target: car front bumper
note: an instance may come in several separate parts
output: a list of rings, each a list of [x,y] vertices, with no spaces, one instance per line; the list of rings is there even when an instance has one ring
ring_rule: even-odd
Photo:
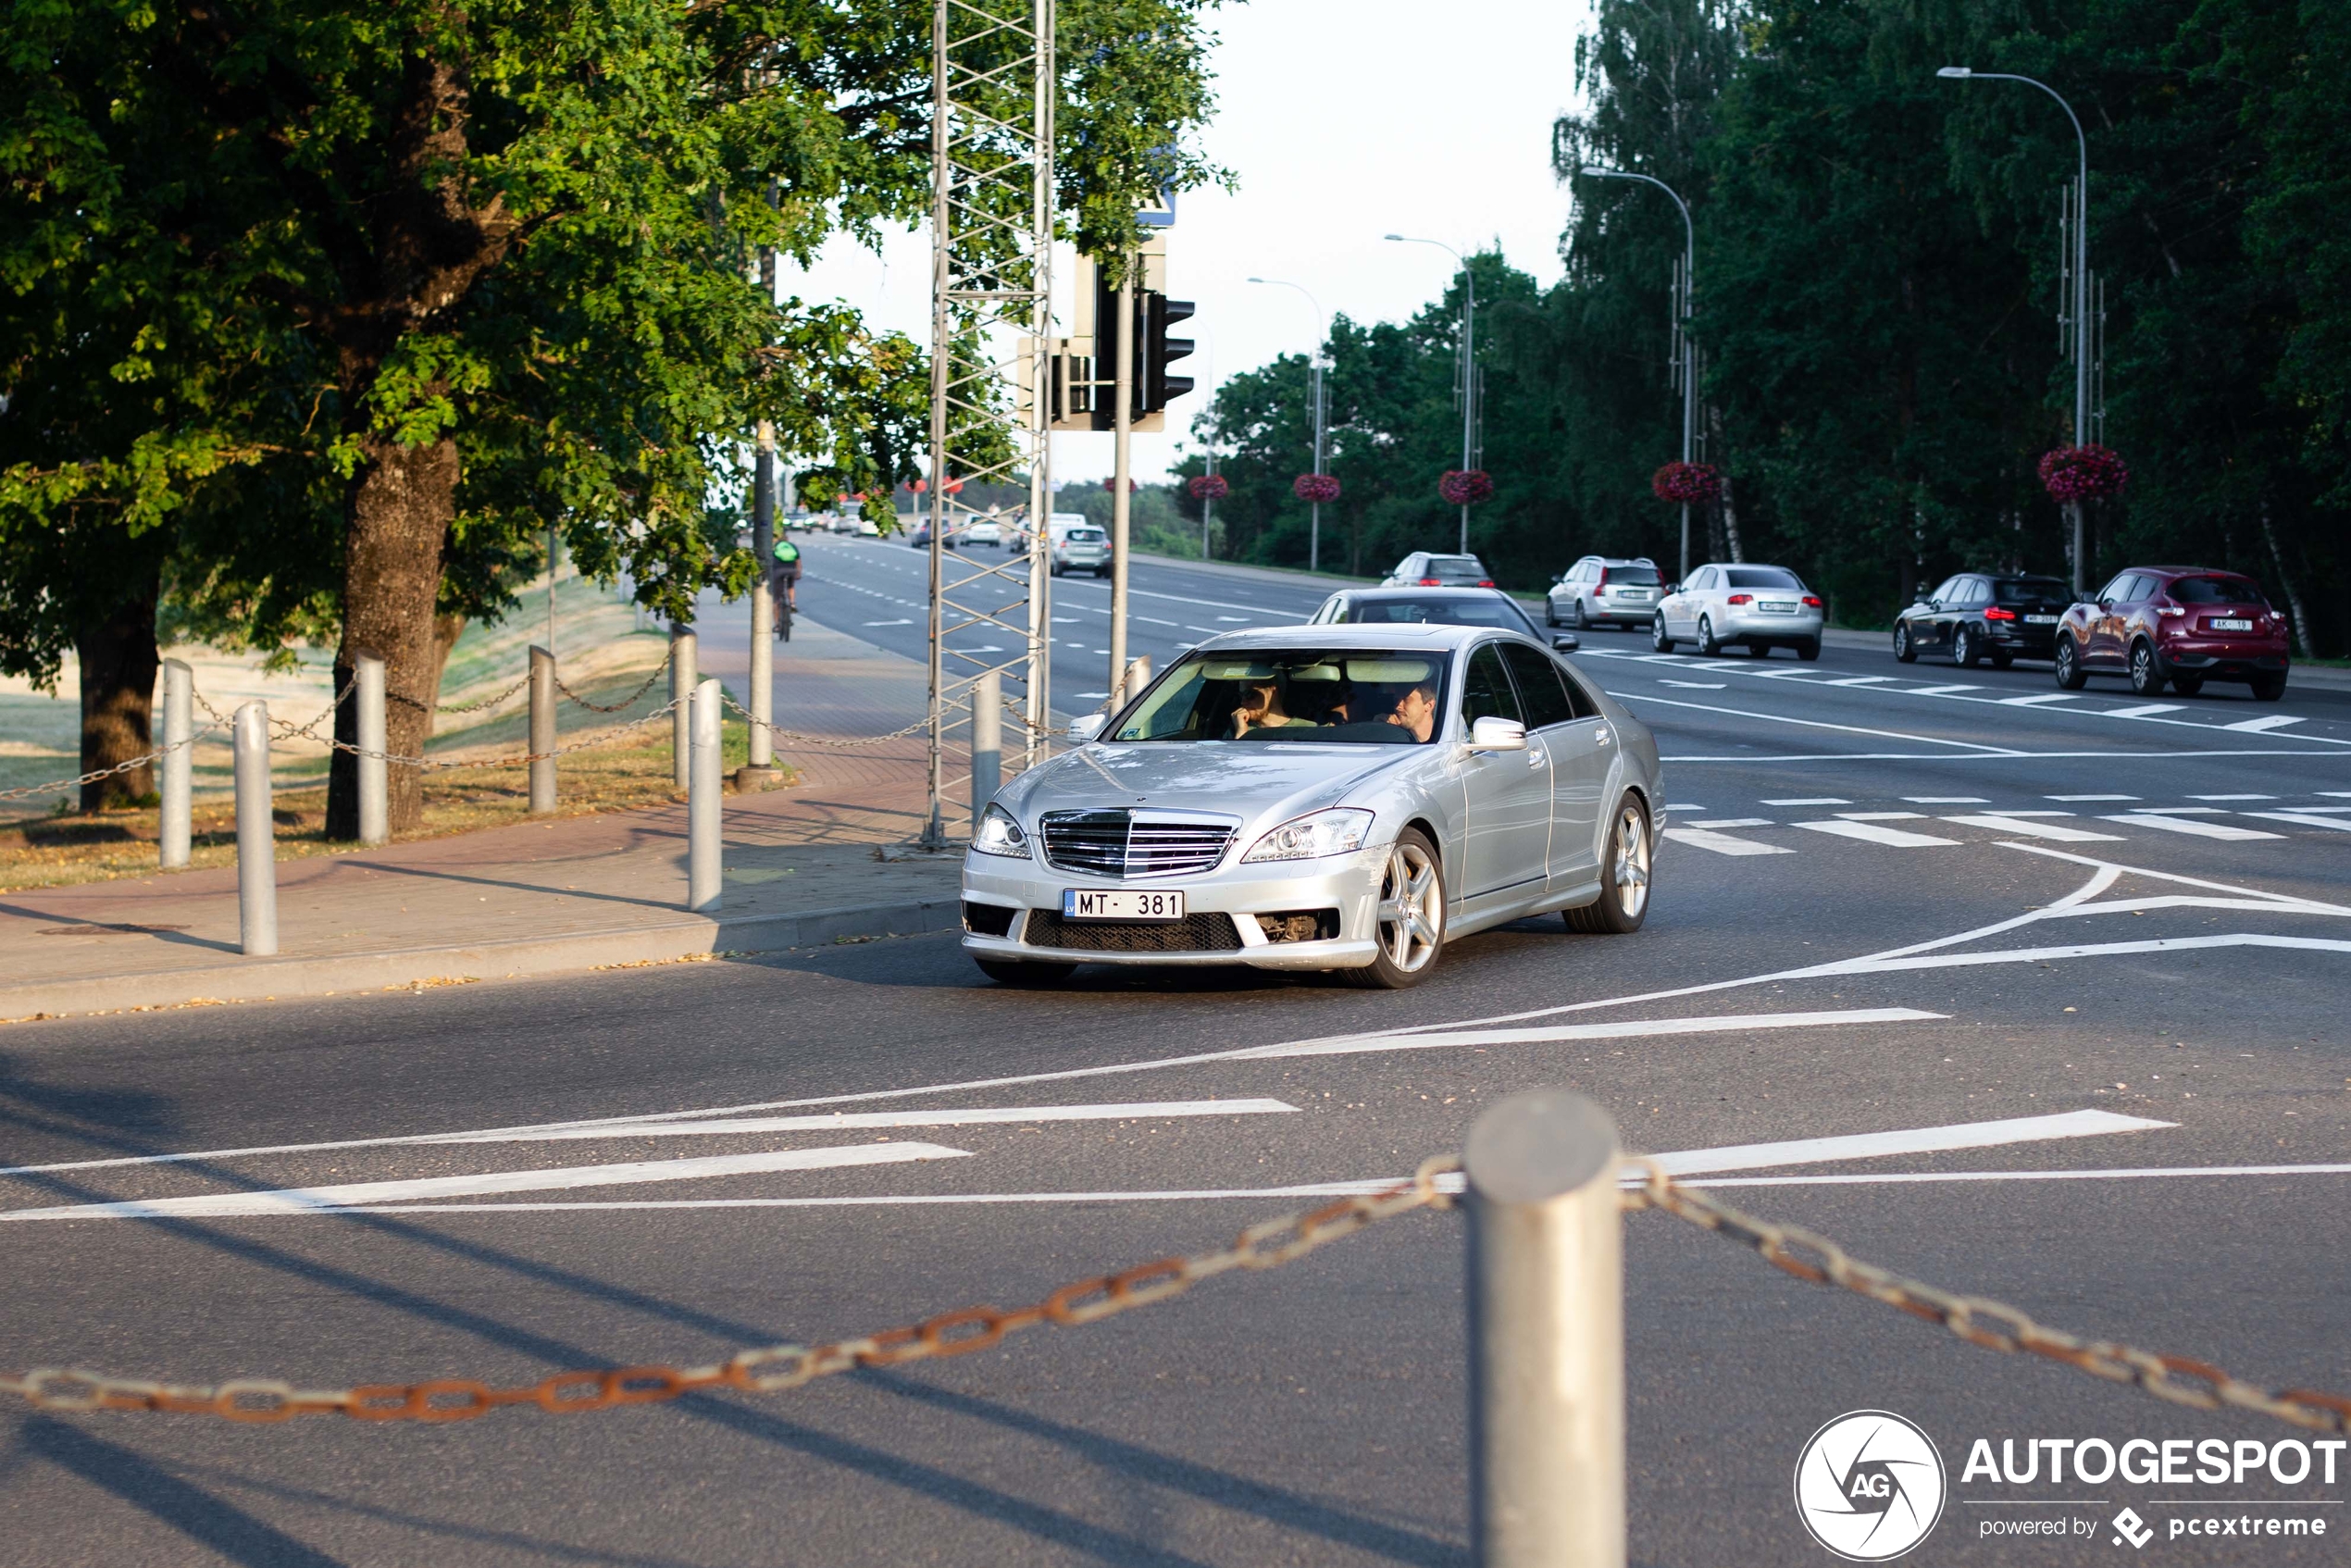
[[[976,957],[1010,961],[1156,965],[1243,964],[1270,969],[1317,970],[1364,966],[1375,956],[1377,892],[1390,847],[1383,844],[1345,854],[1301,861],[1245,865],[1235,861],[1204,875],[1118,881],[1054,869],[1039,861],[967,852],[961,879],[966,915],[963,946]],[[1146,931],[1152,941],[1165,927],[1144,923],[1063,922],[1058,919],[1064,890],[1181,891],[1186,895],[1187,928],[1200,917],[1225,916],[1232,935],[1213,945],[1173,951],[1118,946],[1071,946],[1070,940],[1118,942]],[[1337,913],[1337,937],[1276,940],[1256,916],[1327,911]],[[973,928],[971,905],[1013,912],[1008,931],[1000,937]],[[1034,925],[1046,940],[1031,940]],[[1039,912],[1051,920],[1030,920]]]

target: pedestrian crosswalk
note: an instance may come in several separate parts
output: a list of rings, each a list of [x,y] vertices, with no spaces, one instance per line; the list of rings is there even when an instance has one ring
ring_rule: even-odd
[[[1771,798],[1755,803],[1774,810],[1774,815],[1711,815],[1704,803],[1679,803],[1663,838],[1717,855],[1735,857],[1797,853],[1797,832],[1893,850],[1920,850],[1988,841],[1987,837],[2063,843],[2118,843],[2156,834],[2235,844],[2290,841],[2294,837],[2351,833],[2351,806],[2248,794],[2192,796],[2183,803],[2152,803],[2124,794],[2046,795],[2088,810],[1993,806],[1983,797],[1904,797],[1905,805],[1972,805],[1972,811],[1929,814],[1919,810],[1840,810],[1810,816],[1798,810],[1861,804],[1837,797]],[[2351,798],[2341,792],[2324,792],[2325,800]],[[2227,807],[2203,802],[2244,803]],[[2097,805],[2127,808],[2098,812]]]

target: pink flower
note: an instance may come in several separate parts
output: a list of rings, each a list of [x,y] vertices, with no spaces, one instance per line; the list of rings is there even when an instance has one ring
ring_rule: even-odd
[[[1438,486],[1441,498],[1449,504],[1458,505],[1474,504],[1492,497],[1494,487],[1490,476],[1482,469],[1447,470],[1441,478]]]
[[[2051,498],[2065,503],[2117,494],[2127,486],[2130,477],[2128,467],[2118,453],[2096,443],[2055,449],[2045,454],[2038,466],[2038,476]]]
[[[1652,491],[1659,499],[1673,504],[1701,504],[1712,500],[1721,492],[1721,479],[1718,471],[1710,465],[1674,461],[1661,467],[1652,476]]]
[[[1324,474],[1306,474],[1296,477],[1293,483],[1293,490],[1298,498],[1312,504],[1322,504],[1337,501],[1341,492],[1340,482],[1334,476]]]

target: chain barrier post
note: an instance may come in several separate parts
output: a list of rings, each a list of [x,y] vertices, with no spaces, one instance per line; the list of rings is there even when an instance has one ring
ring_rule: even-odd
[[[1001,785],[1001,729],[1003,712],[1000,672],[991,668],[977,676],[972,688],[971,766],[971,831],[976,839],[983,813]]]
[[[164,691],[163,738],[165,749],[160,778],[159,864],[162,869],[184,868],[190,864],[192,848],[193,740],[193,674],[191,666],[177,658],[163,661]]]
[[[232,716],[241,947],[248,956],[271,956],[279,952],[274,858],[274,828],[269,752],[270,733],[267,703],[256,700],[239,706]]]
[[[674,787],[680,790],[690,790],[691,715],[692,698],[696,685],[696,636],[688,626],[672,623],[671,696],[675,705],[673,718]]]
[[[774,588],[776,517],[776,431],[771,421],[762,420],[756,424],[753,517],[753,548],[759,567],[750,594],[749,751],[746,765],[736,773],[738,790],[765,790],[782,782],[775,765],[773,720],[773,667],[777,627]],[[776,267],[773,251],[761,251],[761,272],[771,298]]]
[[[1139,694],[1150,683],[1152,678],[1152,662],[1148,654],[1138,655],[1128,663],[1121,691],[1114,693],[1109,711],[1116,711],[1117,707]]]
[[[530,815],[552,815],[556,809],[556,764],[554,754],[557,740],[555,678],[556,668],[554,654],[549,649],[533,645],[529,653],[529,811]]]
[[[1477,1119],[1465,1147],[1471,1409],[1471,1509],[1475,1562],[1483,1568],[1623,1568],[1626,1554],[1622,1234],[1618,1140],[1614,1125],[1597,1103],[1561,1089],[1510,1096]]]
[[[715,914],[720,906],[723,879],[721,843],[722,741],[721,713],[724,690],[717,679],[703,679],[692,693],[690,707],[690,780],[689,788],[689,911]]]
[[[380,846],[389,840],[389,785],[386,661],[373,653],[360,652],[355,655],[355,733],[358,753],[355,760],[357,783],[359,841],[366,846]]]

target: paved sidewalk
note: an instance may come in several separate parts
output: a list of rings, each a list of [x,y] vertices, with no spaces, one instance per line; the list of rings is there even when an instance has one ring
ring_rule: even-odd
[[[795,788],[728,799],[725,814],[726,894],[718,918],[685,913],[686,810],[682,804],[526,825],[280,864],[280,955],[260,960],[240,954],[234,867],[0,895],[0,1020],[222,1001],[319,995],[548,973],[941,929],[957,926],[958,856],[882,861],[877,848],[914,839],[924,824],[925,744],[919,736],[855,751],[785,746],[801,780]],[[817,736],[885,733],[922,716],[927,676],[921,666],[802,619],[776,668],[777,725]],[[703,606],[700,665],[740,694],[749,685],[745,611],[713,603]]]

